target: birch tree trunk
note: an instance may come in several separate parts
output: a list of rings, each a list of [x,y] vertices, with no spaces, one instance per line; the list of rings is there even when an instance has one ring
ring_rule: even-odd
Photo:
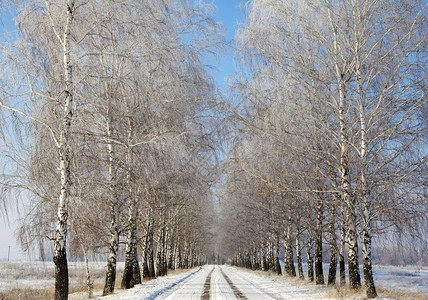
[[[346,235],[346,230],[345,213],[346,212],[342,211],[340,230],[341,232],[340,239],[339,260],[339,266],[340,282],[340,286],[345,286],[346,284],[345,260],[345,256],[344,251],[345,253]]]
[[[142,270],[142,278],[148,278],[150,277],[148,265],[148,238],[149,222],[147,222],[147,230],[143,240],[143,244],[141,248],[142,264],[141,268]]]
[[[315,243],[315,254],[314,252],[315,260],[315,280],[316,284],[324,284],[324,279],[322,261],[322,238],[323,228],[322,230],[323,224],[323,205],[322,201],[323,201],[321,197],[318,197],[317,210],[316,236]]]
[[[138,259],[137,243],[135,241],[134,249],[132,265],[133,269],[133,278],[134,284],[140,284],[141,282],[141,274]]]
[[[177,233],[177,237],[175,243],[174,250],[174,254],[173,258],[174,262],[173,269],[176,270],[178,268],[180,268],[181,260],[180,251],[180,240],[178,235]]]
[[[366,126],[365,108],[364,106],[365,98],[362,84],[360,54],[360,34],[359,23],[361,16],[358,4],[353,3],[354,5],[354,32],[355,46],[354,50],[355,58],[355,74],[357,87],[358,99],[357,97],[360,123],[360,193],[362,198],[363,206],[362,251],[364,280],[366,289],[366,294],[368,298],[376,298],[377,294],[374,282],[372,267],[371,250],[371,220],[372,212],[371,203],[367,186],[366,170],[367,168],[366,155],[367,149]]]
[[[284,270],[286,274],[290,276],[295,277],[296,275],[293,256],[293,252],[292,248],[293,248],[292,242],[291,231],[291,208],[289,208],[289,215],[286,230],[285,228],[284,239],[284,264],[285,262]]]
[[[61,300],[68,299],[69,284],[68,277],[68,269],[66,249],[67,245],[67,221],[68,217],[67,204],[70,192],[70,147],[69,142],[71,123],[73,114],[72,110],[73,104],[73,84],[71,54],[71,28],[75,6],[75,0],[68,0],[66,10],[66,20],[62,44],[63,48],[64,79],[65,83],[64,96],[65,94],[63,118],[61,128],[58,148],[59,158],[60,182],[61,186],[58,205],[56,234],[55,235],[53,259],[55,264],[55,300]]]
[[[339,171],[341,180],[342,192],[342,197],[343,201],[346,206],[347,233],[348,243],[348,260],[350,284],[352,289],[357,289],[361,287],[361,282],[359,270],[358,253],[358,236],[356,224],[355,201],[351,194],[351,187],[349,179],[349,160],[348,145],[349,143],[347,134],[345,105],[346,97],[345,71],[340,70],[339,61],[340,59],[337,33],[338,27],[333,21],[331,6],[328,6],[328,12],[329,18],[334,40],[333,39],[334,62],[338,86],[339,100],[337,104],[338,116],[340,128],[340,141],[339,143],[340,159]]]
[[[169,237],[168,250],[168,269],[171,270],[175,270],[175,269],[176,261],[175,263],[176,255],[176,251],[177,247],[176,242],[176,221],[174,217],[174,221],[172,224]]]
[[[189,242],[188,246],[189,251],[188,260],[188,268],[193,268],[194,266],[194,243],[190,242]]]
[[[82,242],[81,246],[84,257],[85,264],[86,278],[86,283],[88,290],[88,299],[94,298],[93,297],[93,282],[91,279],[89,268],[88,258],[86,249],[85,248]]]
[[[261,254],[262,258],[261,256],[262,270],[264,271],[268,271],[268,268],[266,258],[266,251],[265,244],[263,241],[261,244]]]
[[[251,260],[250,251],[247,250],[245,254],[246,264],[245,262],[245,267],[249,269],[252,269],[252,264]]]
[[[350,285],[353,289],[357,289],[361,287],[361,282],[359,270],[358,253],[358,242],[357,238],[358,236],[356,224],[355,203],[355,198],[353,200],[350,192],[349,175],[349,169],[347,148],[346,144],[347,140],[344,127],[344,113],[343,106],[340,107],[341,131],[341,140],[340,151],[341,157],[340,164],[340,168],[342,187],[342,196],[347,208],[346,212],[347,228],[348,256],[349,279]]]
[[[117,254],[119,246],[119,230],[118,225],[119,219],[118,200],[116,194],[114,180],[114,151],[112,143],[108,143],[108,177],[110,204],[110,217],[111,221],[110,226],[110,234],[109,253],[107,261],[107,268],[104,288],[103,291],[103,296],[114,292],[116,277],[117,258]],[[112,134],[111,127],[110,111],[108,111],[107,124],[107,136],[110,140]]]
[[[189,249],[187,240],[186,239],[184,243],[184,247],[183,264],[183,268],[188,269],[189,267]]]
[[[156,255],[156,277],[159,277],[163,275],[162,270],[162,263],[163,265],[162,258],[162,230],[160,230],[158,236],[157,248]]]
[[[148,232],[148,243],[147,248],[148,262],[149,276],[152,278],[156,278],[155,269],[154,250],[154,219],[155,218],[151,217],[150,222],[150,224]]]
[[[168,260],[168,269],[171,270],[175,270],[175,266],[176,264],[175,260],[176,254],[176,249],[174,241],[173,241],[171,237],[171,241],[169,245]]]
[[[297,230],[296,237],[296,258],[297,262],[298,274],[299,279],[304,280],[304,276],[302,263],[302,259],[300,245],[300,232],[299,234]]]
[[[307,254],[308,278],[309,281],[314,281],[313,261],[312,254],[312,247],[313,241],[311,237],[309,237],[307,244]]]
[[[137,210],[135,200],[133,197],[130,200],[129,209],[128,226],[129,226],[127,234],[125,250],[125,266],[122,280],[121,284],[121,288],[125,288],[128,289],[133,287],[135,283],[134,278],[134,268],[136,252],[136,226],[135,222],[136,220]]]
[[[366,289],[366,294],[368,298],[376,298],[377,294],[374,282],[372,267],[371,249],[372,245],[371,232],[371,202],[368,195],[367,186],[365,175],[365,165],[363,165],[361,171],[361,183],[363,206],[363,225],[362,236],[363,240],[362,245],[363,270]],[[361,148],[361,157],[362,163],[365,159],[364,157],[366,149],[364,131],[365,131],[363,117],[361,123],[361,127],[362,143]]]
[[[252,256],[252,260],[253,270],[260,270],[260,263],[258,249],[257,250],[256,245],[254,241],[253,243]]]
[[[329,233],[330,255],[331,253],[329,267],[327,284],[328,286],[332,286],[336,284],[337,262],[337,247],[336,236],[335,227],[336,209],[334,203],[333,203],[330,208],[330,214],[329,227],[328,229]]]
[[[119,246],[119,241],[118,218],[118,210],[117,205],[113,204],[110,208],[111,223],[110,228],[110,234],[111,234],[109,246],[109,253],[107,261],[107,267],[106,274],[105,283],[103,291],[103,296],[107,295],[114,292],[116,278],[117,258],[117,254]]]
[[[180,241],[178,241],[177,260],[178,267],[179,269],[183,269],[184,267],[182,255],[182,250],[181,246]]]
[[[132,118],[128,116],[128,144],[126,158],[126,165],[128,169],[126,178],[127,184],[129,201],[128,212],[128,227],[125,250],[125,266],[122,280],[121,287],[128,289],[133,287],[135,283],[141,282],[137,256],[137,238],[136,234],[137,226],[137,218],[138,212],[135,189],[133,185],[132,173],[133,159],[132,149],[130,146],[134,133],[134,126]]]
[[[281,267],[280,264],[279,257],[280,239],[280,233],[278,232],[276,236],[275,243],[275,270],[278,275],[281,275],[282,273]]]
[[[162,249],[163,249],[162,256],[162,260],[163,264],[162,265],[163,271],[163,275],[167,275],[168,265],[167,256],[168,258],[168,244],[167,242],[169,237],[168,236],[168,229],[165,221],[164,229]]]
[[[273,249],[272,234],[270,234],[267,243],[267,255],[266,259],[267,261],[267,270],[273,270],[274,265],[273,258]]]
[[[165,250],[166,246],[166,230],[165,225],[166,227],[165,220],[165,216],[161,217],[164,219],[163,223],[162,228],[159,229],[158,240],[157,255],[157,259],[156,263],[157,267],[157,276],[162,276],[166,275],[165,265],[166,263],[166,254]]]

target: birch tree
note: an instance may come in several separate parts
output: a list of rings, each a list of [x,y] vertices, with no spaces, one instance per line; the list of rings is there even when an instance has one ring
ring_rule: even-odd
[[[395,136],[409,133],[406,128],[422,124],[417,111],[427,104],[418,82],[426,82],[426,73],[416,78],[409,74],[419,71],[420,64],[424,64],[419,55],[421,48],[426,42],[426,38],[421,35],[426,16],[426,6],[420,2],[411,2],[404,1],[390,8],[384,3],[365,3],[356,1],[352,3],[353,19],[353,37],[349,38],[353,42],[354,84],[359,122],[359,172],[360,180],[359,195],[361,199],[363,225],[362,230],[362,248],[364,276],[368,297],[376,297],[376,290],[374,284],[372,270],[371,249],[373,206],[371,192],[375,190],[373,185],[369,185],[367,179],[373,153],[370,149],[375,148],[377,153],[382,147],[379,143],[393,144],[394,159],[400,160],[399,156],[406,150],[399,144],[394,144]],[[372,135],[376,130],[378,123],[374,120],[375,116],[382,115],[384,120],[392,116],[391,123],[380,126],[384,132],[388,132],[387,136]],[[389,25],[386,30],[376,30],[378,25],[385,22]],[[411,146],[413,140],[418,140],[418,136],[413,133],[406,146]],[[389,23],[391,17],[395,20],[395,24]],[[426,158],[418,157],[422,163]],[[389,8],[389,16],[384,13]],[[406,115],[413,115],[409,119]]]
[[[26,87],[24,97],[39,97],[45,100],[57,102],[61,108],[61,121],[54,127],[17,106],[10,104],[3,100],[1,102],[2,107],[38,123],[51,133],[50,137],[57,150],[59,175],[59,192],[57,206],[57,223],[54,244],[55,280],[55,299],[66,299],[68,294],[68,275],[66,250],[67,244],[67,220],[68,216],[67,205],[70,193],[70,163],[71,159],[70,148],[70,131],[73,118],[74,97],[75,84],[73,84],[73,70],[74,62],[72,53],[75,48],[76,42],[72,36],[77,5],[76,1],[70,0],[56,3],[48,1],[44,3],[36,2],[23,5],[19,12],[18,17],[20,21],[19,27],[23,30],[22,51],[30,50],[30,43],[41,46],[40,42],[46,42],[42,36],[37,37],[32,35],[34,28],[27,27],[28,25],[42,25],[46,31],[51,33],[54,38],[49,40],[50,50],[43,46],[40,53],[54,53],[59,60],[55,62],[51,61],[49,63],[56,64],[55,69],[47,70],[42,64],[38,70],[52,72],[52,78],[56,78],[56,84],[61,86],[61,92],[49,95],[42,90],[38,90],[31,72],[38,69],[27,70],[30,66],[25,64],[30,58],[26,61],[18,58],[14,61],[24,75]],[[33,55],[37,55],[37,48],[33,48]],[[31,23],[27,20],[34,18]]]
[[[388,182],[394,186],[399,183],[391,177],[387,181],[382,175],[392,161],[398,162],[412,146],[419,147],[419,131],[400,130],[412,125],[421,130],[420,108],[427,104],[420,84],[426,81],[426,75],[415,70],[424,63],[419,54],[426,41],[421,34],[427,11],[422,2],[356,1],[341,3],[326,1],[317,3],[297,1],[276,2],[267,0],[250,2],[247,22],[240,31],[240,42],[244,63],[248,64],[249,80],[240,84],[247,91],[241,90],[240,96],[248,102],[249,115],[236,118],[245,126],[281,141],[285,156],[291,148],[296,153],[297,164],[302,163],[302,158],[313,162],[317,169],[317,180],[306,180],[306,186],[290,185],[289,180],[282,185],[274,184],[274,191],[292,190],[319,195],[328,195],[327,199],[335,199],[338,195],[342,201],[334,201],[345,214],[350,284],[352,288],[358,289],[361,285],[358,263],[358,239],[361,232],[363,248],[363,265],[367,296],[372,298],[376,296],[371,270],[370,254],[371,224],[384,210],[377,193],[381,193],[380,182]],[[292,122],[294,115],[286,113],[287,127],[281,127],[274,119],[280,110],[278,108],[266,116],[258,115],[258,109],[264,110],[276,102],[280,103],[295,114],[302,113],[300,122],[315,133],[311,136],[305,128]],[[425,155],[415,155],[413,172],[425,163]],[[408,203],[418,203],[417,196],[405,188]],[[259,126],[254,120],[263,119],[270,127]],[[343,280],[343,261],[340,255],[341,283]],[[344,231],[345,225],[341,224],[341,241],[345,236]],[[409,143],[395,143],[401,137]],[[264,178],[258,169],[254,177]],[[292,139],[293,135],[300,136],[300,142]],[[290,91],[290,85],[294,94],[298,94],[299,102]],[[409,75],[416,72],[422,75],[414,77]],[[367,180],[370,176],[372,184],[368,187]],[[408,138],[404,138],[404,131],[409,133]],[[314,141],[322,142],[321,148]],[[343,253],[342,241],[339,253]],[[374,198],[379,205],[373,205]],[[415,189],[420,184],[415,181]],[[302,165],[299,169],[307,171]],[[404,12],[404,8],[412,13]]]

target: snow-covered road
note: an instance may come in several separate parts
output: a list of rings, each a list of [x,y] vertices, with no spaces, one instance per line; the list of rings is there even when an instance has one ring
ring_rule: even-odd
[[[254,271],[226,266],[206,266],[181,273],[172,274],[148,281],[129,290],[116,289],[115,294],[107,297],[101,297],[105,271],[105,262],[90,262],[90,268],[98,288],[94,293],[95,298],[100,300],[153,299],[236,299],[234,291],[224,276],[223,273],[229,278],[236,290],[249,299],[320,299],[335,300],[348,299],[359,300],[366,299],[364,291],[350,294],[348,289],[338,290],[333,287],[328,288],[324,285],[317,285],[307,280],[302,281],[296,278],[291,278],[287,276],[279,276],[270,272]],[[54,262],[0,262],[0,300],[4,294],[8,298],[19,298],[16,291],[21,291],[22,295],[45,295],[36,298],[48,299],[49,291],[53,289],[54,283]],[[387,300],[398,299],[402,300],[415,299],[428,300],[428,267],[414,266],[379,266],[374,266],[376,286],[380,295],[378,299]],[[85,264],[81,262],[70,262],[69,266],[70,276],[70,286],[72,290],[81,290],[69,295],[69,300],[84,300],[88,297],[82,277],[85,273]],[[328,264],[324,264],[324,274],[328,273]],[[119,269],[123,271],[124,263],[119,262]],[[306,265],[304,264],[304,270],[306,275]],[[47,292],[42,294],[41,290]]]
[[[189,271],[181,274],[162,277],[156,279],[139,285],[132,289],[124,291],[120,291],[116,294],[102,298],[107,300],[132,299],[203,299],[279,299],[325,299],[325,290],[321,290],[308,286],[298,286],[290,285],[282,281],[272,280],[276,277],[268,277],[260,276],[252,272],[227,266],[209,265],[198,269]]]

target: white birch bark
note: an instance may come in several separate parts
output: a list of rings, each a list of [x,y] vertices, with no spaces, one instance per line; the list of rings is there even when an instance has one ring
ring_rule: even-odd
[[[284,234],[284,264],[285,262],[284,269],[285,273],[290,276],[295,277],[296,275],[294,263],[293,255],[292,228],[292,221],[291,217],[292,213],[291,206],[290,204],[288,207],[288,214],[285,231]]]
[[[67,221],[68,217],[67,204],[70,192],[70,147],[69,143],[72,118],[73,96],[73,83],[71,53],[71,29],[73,18],[75,0],[68,0],[66,4],[66,17],[65,26],[62,43],[63,49],[63,59],[65,87],[64,94],[65,97],[64,104],[63,118],[60,132],[58,149],[59,157],[60,183],[61,186],[58,204],[57,221],[56,231],[54,243],[54,253],[53,257],[55,265],[55,299],[59,300],[68,299],[68,271],[66,250],[67,242]]]
[[[315,233],[316,231],[315,244],[315,251],[314,255],[315,259],[315,280],[316,284],[324,284],[324,277],[322,263],[322,252],[323,246],[322,248],[323,226],[323,200],[321,196],[318,196],[317,209],[316,228]]]
[[[333,204],[330,205],[330,211],[328,231],[329,232],[330,258],[330,262],[329,267],[327,284],[328,286],[332,286],[336,285],[337,263],[337,242],[335,225],[336,219],[336,208],[335,203],[336,199],[334,195],[333,196]]]
[[[154,278],[156,277],[155,270],[154,249],[154,219],[151,215],[150,219],[148,231],[147,236],[148,234],[147,253],[147,259],[148,267],[149,277]],[[153,211],[149,213],[153,214]]]
[[[267,253],[266,257],[267,263],[267,270],[272,270],[274,265],[273,260],[273,248],[272,235],[273,234],[269,233],[269,237],[267,243]]]
[[[108,181],[109,189],[110,211],[110,232],[109,253],[107,261],[107,267],[106,274],[105,283],[103,291],[103,296],[114,292],[116,277],[117,258],[117,254],[119,246],[119,230],[118,226],[119,218],[119,211],[115,189],[116,187],[114,182],[115,178],[114,171],[114,147],[112,143],[108,143]],[[110,111],[110,107],[108,107],[107,118],[107,137],[110,139],[112,135]]]
[[[296,235],[295,241],[296,253],[296,259],[297,263],[298,275],[299,279],[304,280],[304,275],[303,271],[302,260],[300,244],[300,234],[297,230]]]
[[[340,238],[339,259],[339,270],[340,282],[340,286],[345,286],[346,284],[345,260],[345,254],[346,234],[346,222],[345,217],[346,213],[343,209],[341,213],[340,232]]]
[[[86,283],[88,291],[88,299],[94,298],[93,297],[93,282],[91,279],[90,271],[89,268],[89,264],[88,259],[87,252],[82,242],[81,246],[84,257],[85,265],[86,279]]]
[[[260,246],[261,248],[261,258],[262,270],[264,271],[268,271],[267,263],[266,258],[266,249],[264,241],[263,243],[262,241]]]
[[[307,243],[307,260],[308,272],[308,280],[310,281],[314,281],[313,261],[312,253],[313,241],[312,237],[309,237]]]
[[[137,235],[136,237],[138,207],[137,206],[135,187],[133,185],[132,172],[133,160],[132,147],[130,146],[134,133],[134,126],[132,118],[128,116],[128,143],[126,159],[126,164],[128,169],[127,180],[128,195],[129,199],[128,214],[128,228],[125,249],[125,267],[121,284],[121,287],[127,289],[131,288],[137,283],[141,282],[140,274],[136,267],[139,269],[137,259]]]
[[[348,149],[349,143],[347,133],[345,108],[346,94],[345,71],[341,69],[339,64],[340,56],[337,33],[338,29],[333,20],[331,5],[328,5],[328,15],[333,37],[334,64],[338,86],[339,100],[337,104],[339,124],[340,126],[340,141],[339,145],[340,153],[340,160],[339,171],[341,179],[342,191],[342,197],[343,201],[346,206],[347,224],[348,252],[348,258],[350,285],[352,289],[357,289],[361,287],[361,281],[359,272],[358,253],[358,243],[357,238],[358,236],[356,223],[355,202],[351,194],[351,187],[349,179],[349,156]]]
[[[253,241],[252,244],[252,269],[255,270],[259,270],[259,262],[257,249],[255,241]]]
[[[184,243],[184,247],[183,264],[183,268],[188,269],[189,267],[189,248],[187,238]]]
[[[279,251],[280,245],[280,234],[279,230],[277,234],[276,232],[275,241],[275,249],[274,254],[275,254],[274,258],[275,266],[275,270],[278,275],[280,275],[282,274],[282,270],[281,270],[279,254],[280,250]]]
[[[363,268],[364,280],[366,288],[366,294],[368,298],[375,298],[377,295],[372,270],[371,247],[371,203],[367,186],[366,170],[367,170],[366,154],[367,150],[366,127],[365,109],[364,107],[365,97],[362,84],[360,55],[360,30],[359,28],[361,15],[360,12],[359,4],[353,1],[354,33],[354,39],[355,79],[357,86],[357,96],[360,125],[360,178],[360,194],[362,198],[363,206],[362,246]]]

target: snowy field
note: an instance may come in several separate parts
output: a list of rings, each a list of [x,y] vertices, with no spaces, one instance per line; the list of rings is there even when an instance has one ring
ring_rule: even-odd
[[[39,300],[52,299],[54,294],[54,281],[55,275],[53,262],[0,262],[0,300],[6,300],[24,299]],[[69,262],[69,271],[70,293],[82,291],[86,291],[86,279],[85,266],[83,262]],[[95,289],[102,289],[105,273],[105,262],[90,262],[90,269],[91,275],[94,280]],[[124,264],[119,262],[118,267],[118,276],[121,276]]]
[[[374,269],[375,282],[380,290],[390,291],[396,294],[403,294],[410,293],[419,294],[424,297],[421,299],[428,299],[428,267],[409,267],[387,266],[375,266]]]
[[[311,283],[259,271],[255,272],[226,266],[205,266],[201,267],[148,281],[130,290],[123,290],[117,289],[114,295],[101,298],[106,300],[145,299],[286,299],[364,299],[364,293],[354,294],[348,290],[338,291],[334,288],[319,287]],[[54,274],[53,263],[31,262],[0,262],[0,299],[49,299],[53,296]],[[374,269],[377,288],[380,295],[379,299],[428,299],[428,267],[410,267],[378,266]],[[85,274],[83,263],[70,263],[70,300],[86,299]],[[104,277],[104,263],[91,263],[91,273],[95,280],[95,298],[100,298]],[[120,277],[123,264],[119,266],[119,282]]]

